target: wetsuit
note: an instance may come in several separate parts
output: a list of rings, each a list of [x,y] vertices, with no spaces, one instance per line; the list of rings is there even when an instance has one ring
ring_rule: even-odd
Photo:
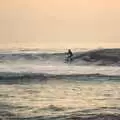
[[[71,50],[69,48],[67,55],[68,55],[67,60],[67,61],[71,62],[72,60],[72,58],[73,54]]]

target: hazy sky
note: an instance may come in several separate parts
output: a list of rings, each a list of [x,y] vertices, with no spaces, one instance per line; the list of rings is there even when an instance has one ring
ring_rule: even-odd
[[[120,47],[120,0],[0,0],[0,48],[86,48],[107,47]]]

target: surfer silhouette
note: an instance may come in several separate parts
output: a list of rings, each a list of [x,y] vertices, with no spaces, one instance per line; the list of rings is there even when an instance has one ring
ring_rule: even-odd
[[[67,60],[67,62],[71,62],[72,60],[73,53],[72,53],[71,49],[68,49],[67,56],[66,62]]]

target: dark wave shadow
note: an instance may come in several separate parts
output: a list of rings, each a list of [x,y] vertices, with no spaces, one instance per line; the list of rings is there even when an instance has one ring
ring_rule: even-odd
[[[94,109],[90,109],[82,110],[71,112],[64,113],[64,111],[62,115],[56,115],[52,114],[54,115],[33,116],[28,117],[20,116],[19,113],[16,113],[16,114],[12,112],[13,110],[18,109],[18,108],[22,110],[22,109],[26,109],[27,106],[19,106],[9,105],[6,103],[0,103],[0,120],[120,120],[120,114],[115,113],[109,114],[104,113],[102,110],[104,110],[104,111],[108,109],[111,110],[120,110],[120,108],[114,107],[108,107],[110,108],[104,107]],[[52,110],[53,108],[55,106],[50,106],[50,108],[52,107]],[[56,111],[57,113],[58,111],[55,107]],[[33,109],[29,107],[28,109]],[[98,112],[99,110],[103,112]]]
[[[11,118],[8,120],[120,120],[120,114],[118,115],[114,114],[116,115],[112,114],[100,114],[96,115],[92,115],[88,117],[82,117],[78,115],[79,116],[73,116],[71,115],[67,116],[63,115],[65,116],[50,117],[37,116],[35,117],[30,117],[24,118],[26,117],[20,118]]]
[[[49,80],[54,80],[52,79],[59,80],[65,79],[67,80],[71,80],[86,81],[112,81],[120,82],[120,76],[118,75],[119,76],[115,75],[117,76],[111,75],[106,75],[97,73],[95,74],[67,74],[69,75],[63,74],[58,75],[56,74],[57,75],[50,74],[30,73],[6,73],[2,72],[4,73],[0,73],[0,84],[22,84],[39,83],[43,82],[45,83]]]

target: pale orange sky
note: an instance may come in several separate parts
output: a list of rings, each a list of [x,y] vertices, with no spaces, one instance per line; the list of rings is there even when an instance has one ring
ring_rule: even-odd
[[[81,48],[114,47],[120,47],[120,0],[0,0],[0,48],[37,48],[56,48],[60,49],[69,48]]]

